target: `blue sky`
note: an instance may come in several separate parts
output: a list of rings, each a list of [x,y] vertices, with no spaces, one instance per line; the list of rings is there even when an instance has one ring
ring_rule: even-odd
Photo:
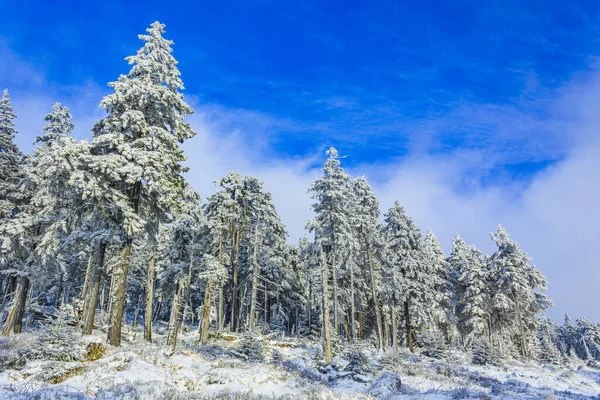
[[[316,143],[324,146],[335,140],[352,161],[371,161],[403,156],[413,145],[425,146],[428,151],[446,152],[459,147],[485,148],[503,160],[498,162],[511,165],[507,172],[527,174],[564,155],[558,145],[543,143],[544,152],[523,137],[545,137],[549,134],[527,124],[527,119],[548,119],[547,95],[577,73],[589,67],[590,59],[596,55],[600,4],[590,1],[569,5],[564,2],[446,1],[414,2],[381,1],[359,2],[168,2],[143,2],[85,1],[78,5],[68,1],[3,2],[0,38],[21,58],[36,65],[47,80],[62,85],[82,85],[90,81],[102,86],[127,70],[122,58],[140,47],[136,35],[157,18],[168,26],[168,36],[176,41],[175,54],[180,63],[188,93],[199,96],[199,101],[236,109],[256,110],[284,121],[270,137],[272,150],[291,155],[313,152]],[[518,134],[506,138],[496,122],[470,121],[471,115],[456,115],[457,110],[474,105],[509,108],[522,119]],[[432,131],[423,137],[418,133],[425,124]],[[509,148],[510,158],[502,153]]]
[[[18,144],[28,152],[53,102],[59,99],[73,110],[77,138],[89,137],[89,128],[103,113],[96,107],[109,90],[106,84],[129,70],[124,58],[141,47],[137,36],[155,19],[167,24],[167,37],[175,41],[174,54],[180,63],[187,98],[197,111],[190,121],[200,134],[187,145],[191,180],[204,197],[212,190],[210,183],[231,168],[260,176],[271,190],[293,238],[297,238],[310,215],[310,200],[304,193],[324,159],[323,150],[334,144],[346,157],[343,164],[355,175],[366,174],[386,208],[398,197],[422,228],[432,227],[447,250],[455,232],[489,252],[493,251],[488,233],[501,222],[529,252],[550,281],[550,293],[557,303],[553,316],[568,311],[600,319],[597,293],[591,302],[586,296],[598,278],[596,254],[600,237],[589,221],[600,220],[593,204],[600,202],[597,186],[598,126],[595,114],[600,105],[598,63],[599,52],[600,3],[591,1],[446,1],[292,2],[282,1],[232,2],[0,1],[0,88],[9,87],[18,116]]]

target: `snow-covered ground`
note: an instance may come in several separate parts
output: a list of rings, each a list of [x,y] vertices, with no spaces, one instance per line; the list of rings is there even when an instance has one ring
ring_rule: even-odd
[[[214,341],[205,347],[197,344],[197,334],[184,334],[174,355],[167,354],[164,337],[157,335],[155,344],[145,343],[141,337],[125,340],[120,348],[108,348],[105,354],[97,360],[65,361],[27,360],[27,349],[35,346],[36,334],[26,333],[5,341],[0,349],[0,361],[4,364],[21,354],[25,359],[0,373],[0,399],[111,398],[145,399],[254,399],[258,398],[311,399],[381,398],[402,399],[457,399],[466,398],[491,399],[600,399],[600,371],[585,367],[571,370],[514,361],[505,363],[503,367],[471,365],[468,355],[458,352],[452,353],[449,361],[442,361],[401,351],[397,353],[388,352],[380,354],[373,350],[362,350],[368,361],[351,371],[347,367],[350,358],[347,351],[334,358],[335,367],[321,365],[318,344],[302,340],[268,341],[262,346],[264,359],[260,361],[247,360],[240,341]],[[85,349],[89,342],[100,342],[99,337],[84,337],[81,343],[73,343],[73,348]],[[393,378],[398,375],[402,382],[401,388],[393,387]]]

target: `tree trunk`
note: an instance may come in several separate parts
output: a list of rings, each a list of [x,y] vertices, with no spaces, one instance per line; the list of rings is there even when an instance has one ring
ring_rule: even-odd
[[[89,302],[88,296],[89,298],[89,285],[92,279],[94,262],[94,252],[90,250],[90,253],[88,257],[88,261],[86,271],[83,288],[82,289],[80,298],[83,303],[83,309],[81,315],[79,315],[80,322],[84,322],[87,311],[87,307]]]
[[[63,303],[63,297],[65,278],[64,273],[61,272],[56,299],[54,304],[56,308],[60,308],[60,307]]]
[[[236,329],[237,317],[237,307],[238,285],[238,266],[236,261],[238,254],[236,250],[237,242],[237,236],[238,232],[232,227],[232,255],[231,259],[232,267],[232,289],[231,312],[230,330],[234,333]]]
[[[222,335],[224,324],[224,284],[219,282],[218,303],[218,325],[217,329],[218,333],[218,337],[221,337]],[[219,261],[222,266],[223,264],[223,234],[220,230],[219,237]]]
[[[243,311],[244,303],[246,296],[247,289],[247,285],[244,285],[244,291],[242,292],[242,296],[240,296],[239,301],[240,303],[238,309],[238,320],[237,325],[238,323],[237,329],[239,330],[243,315],[242,313]]]
[[[113,272],[113,282],[111,292],[109,319],[107,338],[108,343],[113,346],[120,346],[121,340],[121,330],[126,298],[127,280],[129,266],[131,253],[131,245],[133,238],[129,238],[125,246],[121,252],[121,260],[116,266]]]
[[[10,276],[7,280],[4,293],[2,304],[0,307],[0,311],[4,310],[4,308],[10,296],[14,296],[14,292],[16,291],[17,281],[17,277],[15,276]]]
[[[328,364],[332,362],[332,349],[331,330],[330,323],[329,300],[328,275],[328,268],[324,253],[321,247],[322,269],[323,299],[323,321],[325,341],[324,346],[325,360]]]
[[[202,344],[206,344],[208,339],[209,333],[210,316],[211,304],[211,296],[213,284],[213,280],[209,280],[206,286],[204,300],[202,317],[201,326],[201,330],[200,339]]]
[[[351,342],[355,344],[355,312],[356,314],[355,305],[355,295],[354,280],[353,269],[351,265],[350,268],[350,272],[351,294],[351,305],[350,328],[350,332]]]
[[[295,313],[294,324],[292,325],[292,329],[290,332],[291,335],[297,335],[299,326],[299,311],[298,307],[295,307]]]
[[[110,283],[108,287],[108,295],[106,301],[106,307],[107,309],[106,314],[107,314],[109,319],[110,319],[110,315],[112,315],[111,311],[113,298],[114,298],[113,292],[115,288],[115,284],[114,265],[110,270]]]
[[[249,328],[251,332],[254,328],[254,326],[257,310],[257,300],[259,277],[259,267],[257,258],[258,256],[258,224],[255,229],[255,243],[254,247],[253,268],[253,272],[252,289],[250,310],[249,321]]]
[[[102,286],[102,289],[100,295],[100,301],[99,305],[100,311],[104,311],[105,310],[106,298],[106,293],[105,295],[106,289],[106,284],[105,282]]]
[[[383,343],[383,348],[385,349],[389,345],[390,339],[389,319],[387,315],[382,312],[383,337],[384,338]]]
[[[16,334],[21,333],[23,323],[23,319],[25,312],[27,300],[28,291],[29,291],[30,282],[29,277],[23,276],[21,277],[22,283],[22,288],[19,294],[18,302],[18,306],[13,331]]]
[[[187,318],[188,312],[191,307],[191,285],[192,275],[194,260],[194,242],[195,238],[192,234],[192,239],[190,253],[190,258],[188,268],[188,273],[186,289],[185,291],[186,297],[184,309],[182,316],[182,330],[184,325]]]
[[[371,248],[367,247],[367,254],[369,269],[372,296],[375,310],[376,314],[376,319],[378,339],[378,344],[379,350],[383,350],[383,342],[382,321],[380,308],[378,302],[376,284],[373,264],[371,258],[370,249]]]
[[[404,300],[404,312],[405,314],[406,328],[407,344],[411,353],[414,352],[414,347],[412,333],[410,319],[409,308],[409,304],[408,300]]]
[[[338,289],[337,280],[337,272],[336,259],[334,254],[332,254],[332,267],[333,287],[333,291],[334,313],[334,325],[336,336],[339,335],[340,330],[339,317]]]
[[[189,325],[190,331],[193,324],[193,313],[191,310],[191,292],[188,287],[186,291],[186,299],[184,303],[184,308],[182,316],[182,321],[181,326],[182,332],[188,320],[189,317],[190,319],[190,323]],[[189,283],[189,278],[188,281]]]
[[[358,319],[359,329],[358,336],[361,341],[363,338],[363,326],[364,328],[363,321],[364,315],[362,311],[361,311],[359,312],[358,313]]]
[[[268,312],[269,308],[268,301],[267,287],[267,283],[265,280],[263,283],[264,304],[264,323],[267,324],[269,319],[268,316]]]
[[[19,277],[17,281],[17,286],[15,291],[15,295],[13,297],[13,304],[8,315],[2,330],[2,336],[9,336],[15,322],[20,306],[20,301],[22,297],[21,293],[23,292],[24,288],[24,282],[22,278],[23,277]]]
[[[491,315],[488,315],[488,324],[489,342],[491,347],[494,347],[493,332],[492,326],[492,322]]]
[[[308,306],[307,311],[308,316],[307,323],[307,331],[309,335],[311,334],[312,330],[312,282],[309,278],[308,296],[308,300],[307,305]]]
[[[265,312],[266,324],[270,324],[271,318],[271,303],[270,298],[267,292],[267,287],[265,282]]]
[[[2,331],[2,335],[5,336],[9,336],[11,332],[16,316],[18,305],[16,299],[13,304],[4,324]],[[17,293],[18,295],[21,289],[20,283],[17,287]]]
[[[158,320],[162,310],[163,302],[163,298],[162,294],[160,294],[158,300],[156,310],[154,311],[154,315],[152,319],[153,321],[154,322]]]
[[[513,295],[515,300],[515,304],[517,313],[518,323],[520,336],[521,346],[521,355],[524,357],[528,357],[528,351],[523,324],[520,306],[520,301],[519,303],[518,297],[514,291],[513,290]]]
[[[218,307],[218,316],[219,320],[218,329],[218,336],[221,337],[223,332],[224,324],[224,285],[220,284],[219,292]]]
[[[351,340],[350,329],[349,315],[346,315],[343,319],[343,327],[346,340],[349,341]]]
[[[585,339],[583,336],[584,335],[580,335],[584,350],[586,354],[586,360],[584,361],[589,361],[593,359],[590,352]]]
[[[391,309],[392,329],[392,343],[394,351],[398,351],[398,331],[397,320],[396,311],[397,313],[396,306],[396,300],[394,297],[393,304]]]
[[[138,321],[140,311],[140,307],[142,299],[141,293],[138,297],[136,304],[136,308],[134,314],[134,318],[132,328],[134,333],[133,335],[133,339],[134,341],[137,335]]]
[[[170,347],[170,355],[174,354],[176,347],[180,320],[181,308],[181,300],[183,292],[184,286],[180,281],[177,286],[176,294],[174,298],[173,304],[171,310],[171,322],[170,333],[168,337],[168,344]]]
[[[148,267],[147,273],[146,296],[145,301],[144,324],[144,339],[151,344],[152,340],[152,326],[153,304],[154,299],[153,298],[155,275],[155,255],[153,251]]]

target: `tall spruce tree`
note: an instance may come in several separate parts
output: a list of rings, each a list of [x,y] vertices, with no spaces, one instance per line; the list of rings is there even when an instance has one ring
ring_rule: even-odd
[[[211,309],[213,286],[221,287],[225,284],[227,277],[227,270],[219,259],[209,253],[205,253],[202,257],[198,277],[203,283],[204,281],[205,288],[202,311],[202,315],[199,319],[199,325],[200,341],[203,345],[207,343],[209,336],[209,332]],[[219,329],[218,322],[217,320],[217,329]]]
[[[540,320],[540,328],[538,334],[537,333],[539,344],[539,353],[538,360],[543,363],[548,364],[559,365],[557,366],[563,365],[563,358],[558,348],[558,327],[554,320],[543,316]]]
[[[0,100],[0,221],[10,218],[15,212],[17,198],[14,197],[17,192],[16,187],[19,183],[22,177],[21,168],[20,169],[22,154],[14,141],[16,132],[14,121],[16,117],[13,111],[12,104],[9,95],[8,90],[4,90],[2,98]]]
[[[155,21],[147,31],[148,35],[138,35],[145,45],[135,55],[125,58],[133,66],[127,75],[121,75],[117,81],[109,84],[116,92],[105,97],[99,105],[109,113],[93,127],[92,157],[87,162],[94,178],[87,185],[87,190],[104,214],[122,225],[121,262],[113,269],[108,338],[109,344],[120,346],[122,317],[125,304],[127,279],[132,242],[135,234],[141,231],[149,221],[168,221],[172,213],[178,209],[184,186],[182,174],[188,169],[181,164],[185,159],[179,143],[196,135],[189,125],[183,122],[184,116],[192,113],[192,109],[186,104],[180,91],[184,89],[175,58],[171,55],[173,42],[163,38],[164,25]]]
[[[454,307],[456,300],[454,285],[449,262],[435,234],[428,228],[424,241],[424,250],[426,261],[430,266],[434,280],[436,301],[433,316],[438,327],[444,334],[446,340],[450,341],[456,322]]]
[[[13,331],[18,334],[21,330],[26,301],[30,290],[31,266],[32,257],[29,251],[33,240],[31,236],[32,232],[27,230],[31,214],[22,215],[24,210],[30,207],[28,200],[31,196],[23,182],[26,175],[24,171],[25,160],[14,141],[17,132],[13,121],[16,117],[13,110],[7,89],[0,100],[0,269],[2,280],[6,277],[5,291],[2,303],[2,310],[8,298],[12,296],[12,304],[2,330],[3,336],[7,336]]]
[[[221,335],[223,330],[225,319],[224,309],[225,303],[225,293],[224,289],[227,282],[228,275],[225,266],[231,266],[232,262],[230,258],[231,252],[227,250],[229,229],[234,226],[232,219],[231,211],[233,204],[230,197],[230,192],[221,189],[220,191],[208,197],[203,209],[204,213],[204,220],[201,237],[203,249],[203,257],[209,257],[205,262],[210,269],[215,272],[214,279],[212,274],[208,274],[205,284],[205,291],[203,313],[203,323],[208,324],[208,317],[210,314],[210,302],[206,301],[212,298],[214,289],[217,289],[217,334]],[[203,341],[208,340],[208,325],[205,330],[201,331],[201,337]],[[216,272],[221,269],[216,266],[222,266],[225,271],[225,276],[221,280]],[[215,263],[210,259],[214,257]]]
[[[360,293],[360,288],[366,284],[362,282],[369,282],[370,296],[375,311],[376,321],[376,329],[379,349],[382,350],[384,346],[383,329],[380,300],[382,283],[379,263],[376,262],[376,256],[379,252],[381,238],[378,223],[380,213],[379,208],[379,203],[365,177],[359,177],[352,182],[354,193],[353,223],[356,231],[355,247],[358,247],[366,271],[358,271],[353,274],[354,268],[349,268],[351,273],[352,309],[351,313],[352,335],[353,340],[355,336],[355,315],[356,293]],[[393,343],[397,348],[396,325],[396,306],[395,297],[390,300],[390,309],[394,326]]]
[[[17,133],[14,123],[16,116],[13,111],[11,101],[9,97],[8,90],[4,90],[3,95],[0,99],[0,233],[3,239],[11,236],[6,231],[7,222],[14,217],[18,210],[19,198],[17,189],[22,176],[21,170],[22,154],[19,150],[14,140]],[[22,292],[25,278],[16,273],[20,270],[15,265],[17,261],[7,248],[11,245],[0,239],[0,282],[4,284],[4,290],[2,303],[0,307],[0,312],[3,310],[15,288]],[[17,309],[13,306],[14,311],[9,314],[16,316]],[[8,327],[6,332],[9,333],[12,327]]]
[[[255,198],[253,225],[253,238],[250,239],[252,251],[250,259],[253,268],[248,268],[248,279],[251,289],[250,302],[249,329],[253,328],[257,316],[258,304],[258,288],[262,282],[264,301],[267,306],[264,313],[271,313],[270,304],[275,302],[277,306],[275,315],[279,321],[289,322],[292,318],[288,313],[292,311],[290,301],[296,296],[290,296],[288,292],[295,288],[296,279],[295,272],[292,268],[290,257],[289,248],[286,242],[287,232],[271,200],[271,194],[264,191],[261,182]],[[285,301],[286,305],[287,310],[282,307]],[[267,315],[267,319],[271,319],[271,315]]]
[[[431,321],[431,306],[435,301],[435,280],[432,274],[432,270],[426,261],[420,231],[397,200],[394,204],[384,215],[382,230],[389,249],[389,261],[392,272],[392,279],[398,286],[402,295],[403,309],[407,344],[411,352],[414,351],[414,329],[421,327],[426,323]]]
[[[52,112],[46,115],[44,119],[48,124],[43,129],[43,134],[36,138],[36,143],[43,143],[61,139],[68,135],[70,135],[74,127],[71,114],[68,108],[63,106],[60,102],[56,102],[53,106]]]
[[[473,339],[480,338],[487,333],[491,345],[491,339],[492,335],[490,323],[491,313],[491,276],[480,251],[473,246],[469,246],[457,235],[450,260],[458,267],[456,281],[458,295],[456,307],[456,312],[458,319],[458,327],[464,340],[464,344],[468,349]]]
[[[172,294],[173,301],[171,309],[169,332],[167,343],[173,353],[177,342],[177,333],[183,316],[187,313],[183,311],[186,306],[185,293],[189,290],[193,275],[195,275],[200,256],[199,239],[199,233],[201,214],[200,196],[189,185],[185,188],[181,209],[171,227],[169,240],[164,257],[164,267],[161,274],[161,279],[163,292]]]
[[[500,225],[496,233],[492,234],[492,238],[499,248],[490,258],[490,263],[495,289],[493,300],[495,307],[504,313],[512,316],[506,328],[515,332],[518,339],[519,350],[522,357],[529,358],[531,350],[528,344],[530,340],[538,331],[538,315],[546,310],[552,304],[548,296],[541,292],[547,288],[547,281],[540,271],[533,265],[531,260],[509,236]]]
[[[337,282],[339,273],[338,269],[341,258],[345,255],[348,244],[352,239],[352,225],[350,193],[350,177],[341,166],[339,154],[336,149],[332,147],[326,153],[329,157],[323,169],[323,176],[315,181],[309,190],[315,202],[312,207],[316,215],[314,219],[310,221],[307,227],[315,236],[315,248],[320,254],[323,270],[322,274],[323,298],[324,349],[326,361],[330,362],[332,357],[331,328],[329,317],[329,280],[331,276],[333,287],[333,327],[336,334],[339,330],[339,310],[338,286]]]

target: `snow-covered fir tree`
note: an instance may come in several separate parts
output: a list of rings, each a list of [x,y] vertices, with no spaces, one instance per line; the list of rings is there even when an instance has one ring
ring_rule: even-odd
[[[200,270],[197,277],[205,286],[201,317],[200,315],[199,320],[200,340],[202,344],[206,344],[209,337],[209,328],[210,324],[212,295],[214,287],[222,287],[225,283],[227,279],[227,271],[224,265],[220,262],[218,258],[210,254],[204,254],[201,261]]]
[[[567,362],[576,362],[580,360],[580,358],[577,349],[578,336],[576,327],[569,315],[565,315],[563,325],[558,328],[558,334],[559,338],[558,342],[558,346],[563,356],[563,359]]]
[[[22,200],[18,212],[4,225],[3,234],[4,238],[2,246],[7,257],[19,265],[21,285],[25,293],[32,284],[39,289],[54,291],[56,300],[60,301],[63,296],[66,281],[70,272],[67,267],[76,268],[78,260],[84,258],[70,236],[84,214],[73,213],[72,209],[82,209],[80,194],[74,188],[74,182],[83,179],[81,172],[78,168],[80,153],[85,152],[85,144],[80,145],[68,135],[73,127],[68,110],[57,103],[50,114],[46,116],[47,125],[43,130],[43,140],[36,140],[37,145],[32,153],[23,161],[20,183],[14,187],[14,193],[18,193]],[[15,329],[20,331],[22,312],[16,314]],[[20,307],[25,307],[21,302]]]
[[[422,353],[429,357],[440,359],[447,359],[449,352],[449,346],[442,332],[440,332],[436,327],[431,329],[427,329],[426,331],[419,335],[418,342],[419,346],[423,349]]]
[[[199,238],[199,231],[201,219],[201,210],[200,195],[189,186],[185,187],[180,209],[176,216],[175,221],[170,225],[168,243],[162,256],[163,266],[160,279],[161,289],[165,296],[173,299],[170,315],[168,343],[174,352],[177,341],[177,334],[180,324],[185,318],[191,309],[190,298],[186,295],[189,291],[193,276],[198,273],[194,270],[200,257]]]
[[[324,350],[327,362],[332,360],[332,334],[330,317],[330,297],[333,303],[333,334],[337,335],[340,328],[340,312],[338,292],[338,281],[340,261],[347,253],[347,249],[352,239],[352,229],[351,202],[349,194],[351,193],[350,177],[341,166],[339,153],[332,147],[326,153],[329,157],[323,169],[323,176],[315,181],[309,189],[311,196],[316,202],[311,206],[317,216],[307,224],[308,231],[314,233],[315,243],[321,257],[322,267],[323,320]],[[330,278],[332,282],[332,294],[329,293],[329,282]]]
[[[385,214],[382,229],[386,243],[389,248],[389,282],[394,282],[402,296],[406,342],[410,350],[413,351],[415,335],[414,329],[419,329],[432,320],[431,305],[435,304],[436,296],[435,290],[437,283],[436,277],[432,273],[432,269],[426,260],[423,250],[423,244],[420,231],[397,200],[394,204]]]
[[[468,246],[460,236],[456,235],[453,242],[453,248],[449,260],[455,275],[455,284],[457,296],[456,310],[457,320],[457,325],[463,339],[463,345],[469,349],[472,339],[487,336],[491,341],[491,299],[492,293],[490,272],[480,251],[473,246]]]
[[[163,38],[164,25],[155,21],[148,30],[148,34],[138,36],[145,44],[135,55],[125,58],[133,66],[127,75],[121,75],[118,80],[109,84],[115,92],[105,97],[99,105],[109,113],[93,127],[92,156],[86,161],[93,177],[85,186],[87,194],[92,197],[105,214],[123,225],[121,253],[121,262],[113,269],[112,278],[113,283],[108,342],[118,346],[121,340],[121,326],[125,301],[126,287],[132,242],[135,234],[143,229],[146,222],[140,218],[142,213],[147,222],[154,220],[167,221],[172,212],[177,212],[184,187],[182,174],[187,170],[182,164],[185,159],[179,144],[195,134],[188,124],[183,122],[183,117],[193,112],[179,91],[184,89],[171,47],[173,42]]]
[[[600,326],[591,322],[584,317],[582,317],[577,319],[575,323],[576,329],[573,339],[576,351],[580,359],[585,361],[592,365],[596,365],[596,362],[600,361]]]
[[[304,277],[305,283],[304,289],[302,293],[306,300],[306,308],[303,314],[304,323],[301,331],[304,335],[313,339],[319,336],[320,332],[320,328],[319,324],[321,309],[321,286],[318,284],[322,278],[321,269],[320,256],[316,250],[315,244],[305,236],[300,238],[297,248],[298,265]]]
[[[5,220],[15,213],[18,199],[14,196],[17,192],[16,188],[22,177],[20,165],[21,165],[22,154],[15,143],[14,140],[17,133],[14,122],[16,116],[13,111],[12,104],[9,95],[8,90],[4,90],[2,97],[0,99],[0,220]]]
[[[229,185],[230,179],[225,178],[214,183],[223,189],[208,197],[203,209],[204,213],[204,220],[201,237],[203,250],[203,256],[214,257],[222,267],[228,266],[231,271],[235,256],[232,252],[235,245],[235,237],[239,215],[234,208],[235,203],[232,198],[238,190],[236,185]],[[222,333],[225,323],[225,285],[228,279],[220,280],[216,276],[211,280],[209,275],[205,284],[204,313],[210,314],[210,304],[205,300],[213,298],[213,293],[216,289],[217,315],[216,325],[218,336]],[[238,175],[234,176],[227,175],[238,183]],[[202,335],[208,337],[208,332],[203,331]],[[205,323],[206,318],[202,317]]]
[[[68,108],[63,106],[60,102],[56,102],[53,106],[52,112],[46,115],[44,119],[48,124],[43,129],[43,134],[36,138],[36,143],[44,143],[50,141],[54,141],[62,138],[66,135],[70,135],[74,127],[71,114]]]
[[[510,316],[510,319],[497,320],[497,328],[505,332],[514,332],[521,356],[529,357],[532,350],[528,344],[530,338],[535,336],[538,330],[538,322],[537,315],[544,312],[552,304],[547,295],[543,293],[547,286],[546,279],[532,263],[532,261],[509,236],[507,232],[500,226],[496,234],[492,234],[492,238],[498,247],[497,251],[490,257],[489,261],[495,290],[492,300],[497,313]]]
[[[14,218],[23,202],[23,198],[18,187],[23,176],[21,168],[22,162],[22,154],[19,150],[14,140],[17,133],[14,123],[16,116],[13,111],[12,104],[7,90],[4,90],[0,103],[0,233],[2,237],[0,241],[0,281],[4,286],[4,297],[0,308],[0,312],[4,311],[8,299],[12,296],[12,304],[3,328],[3,335],[7,336],[11,332],[16,319],[18,322],[26,298],[29,286],[29,278],[20,265],[22,260],[18,257],[23,255],[15,255],[7,241],[12,239],[11,233],[7,231],[7,224]],[[15,330],[21,329],[16,325]]]
[[[45,265],[45,278],[62,277],[67,273],[65,266],[68,245],[74,238],[70,236],[76,227],[81,225],[85,214],[73,213],[72,209],[80,209],[84,207],[80,192],[76,188],[77,183],[84,180],[85,176],[79,168],[80,158],[87,150],[87,143],[79,143],[70,136],[73,126],[69,109],[56,102],[51,113],[46,115],[47,126],[43,130],[43,134],[36,139],[37,146],[27,158],[24,167],[24,178],[21,182],[22,190],[32,193],[28,204],[16,219],[22,231],[15,230],[14,235],[34,237],[33,242],[28,250],[36,258],[37,262]]]
[[[436,281],[435,284],[436,304],[433,315],[436,324],[441,332],[443,332],[447,341],[451,342],[455,335],[456,318],[455,313],[455,305],[457,300],[455,295],[454,278],[451,272],[450,264],[437,238],[431,229],[428,229],[424,241],[424,249],[425,257],[430,266],[433,275]]]
[[[541,317],[540,326],[537,336],[539,344],[538,360],[542,363],[546,364],[559,365],[557,366],[563,365],[564,359],[560,352],[557,344],[558,342],[558,327],[552,319],[545,317]]]
[[[361,311],[365,306],[365,302],[370,300],[375,312],[375,326],[378,342],[378,346],[380,350],[384,348],[383,325],[381,311],[381,289],[382,285],[380,273],[380,265],[377,261],[377,255],[381,255],[381,235],[379,230],[378,221],[380,213],[379,208],[379,203],[365,177],[359,177],[352,182],[354,193],[353,223],[355,231],[355,238],[352,243],[354,243],[357,261],[362,268],[358,269],[352,267],[358,263],[353,263],[349,269],[350,275],[351,307],[351,337],[355,339],[355,304],[361,304]],[[393,329],[393,345],[397,349],[397,299],[392,295],[391,298],[386,298],[389,302]],[[368,286],[369,290],[365,290]]]
[[[272,203],[271,195],[265,191],[260,180],[249,176],[243,177],[237,173],[231,172],[216,183],[220,190],[208,198],[204,208],[205,218],[202,230],[202,253],[214,258],[230,272],[226,281],[207,279],[204,283],[205,299],[213,299],[213,291],[217,288],[217,330],[220,335],[227,321],[232,332],[246,329],[254,330],[258,322],[268,326],[274,316],[278,325],[287,327],[297,325],[295,311],[301,307],[302,297],[298,286],[299,272],[295,270],[289,247],[286,242],[287,232]],[[207,325],[201,329],[203,341],[208,335],[211,302],[205,300],[203,308],[203,323]],[[289,311],[294,311],[291,317]]]

